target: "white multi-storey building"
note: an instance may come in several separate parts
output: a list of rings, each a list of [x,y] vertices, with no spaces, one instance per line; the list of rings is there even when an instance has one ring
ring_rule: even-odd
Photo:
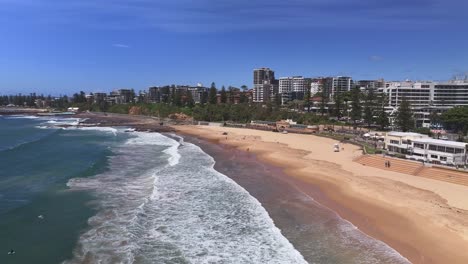
[[[446,109],[450,108],[454,106],[464,106],[468,105],[468,83],[467,79],[462,81],[455,81],[444,83],[436,83],[432,92],[431,97],[432,106],[442,109]]]
[[[395,153],[406,154],[410,148],[413,141],[417,139],[429,138],[427,137],[429,136],[423,134],[408,132],[390,132],[385,135],[385,147],[389,153]]]
[[[311,96],[312,96],[318,93],[319,91],[320,93],[320,88],[321,84],[318,82],[311,82],[310,86],[310,90]]]
[[[433,82],[414,82],[410,81],[398,82],[387,82],[384,88],[379,88],[378,91],[387,95],[389,113],[395,113],[404,97],[409,102],[414,112],[417,127],[430,127],[430,116],[432,112],[443,112],[456,106],[468,106],[468,80],[462,81],[453,81],[441,83]]]
[[[297,98],[302,99],[304,95],[309,88],[307,79],[301,76],[295,76],[291,77],[281,77],[279,80],[279,92],[281,96],[281,103],[284,104],[294,98]]]
[[[456,106],[468,105],[468,81],[454,81],[441,83],[431,82],[415,82],[408,81],[404,82],[387,82],[384,88],[380,88],[379,91],[388,95],[388,105],[393,107],[398,108],[403,98],[410,102],[411,107],[414,109],[418,109],[430,107],[443,108],[450,108]]]
[[[307,90],[307,83],[304,77],[300,76],[295,76],[293,77],[281,77],[279,80],[279,93],[296,92],[300,92],[305,93]]]
[[[353,85],[353,81],[351,77],[342,76],[339,76],[335,77],[328,77],[324,79],[324,84],[323,88],[326,96],[330,97],[328,98],[333,98],[338,94],[347,92],[352,90]]]
[[[466,143],[428,138],[422,138],[418,139],[414,139],[411,143],[411,147],[406,155],[406,158],[411,159],[427,162],[435,164],[440,164],[456,166],[465,165],[466,163]]]
[[[383,90],[388,96],[388,105],[393,107],[398,108],[404,98],[408,101],[413,108],[417,109],[429,106],[431,101],[431,93],[434,88],[434,83],[428,82],[388,82]]]

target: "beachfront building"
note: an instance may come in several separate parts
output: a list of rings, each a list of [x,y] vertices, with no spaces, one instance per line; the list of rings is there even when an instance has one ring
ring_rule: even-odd
[[[279,93],[281,96],[281,104],[285,104],[290,101],[297,99],[298,100],[303,100],[306,92],[310,87],[311,79],[300,76],[294,76],[292,77],[281,77],[279,80]]]
[[[432,113],[442,113],[456,106],[468,106],[468,80],[454,80],[447,82],[432,82],[428,81],[422,82],[402,81],[404,82],[386,82],[384,88],[378,88],[378,92],[386,94],[388,99],[387,113],[391,115],[396,112],[404,97],[409,102],[414,113],[415,123],[416,127],[426,127],[428,128],[440,125],[441,124],[431,124],[430,117]]]
[[[204,87],[201,83],[198,83],[197,86],[193,86],[188,88],[188,92],[190,92],[192,97],[195,104],[206,103],[206,101],[208,97],[209,89],[208,87]]]
[[[385,84],[384,79],[380,79],[376,80],[360,80],[356,82],[356,87],[360,88],[360,89],[365,91],[372,90],[377,90],[380,88],[386,87],[385,86]]]
[[[107,94],[103,92],[95,92],[93,95],[93,99],[95,104],[99,104],[105,101],[107,97]]]
[[[260,68],[258,69],[254,69],[254,74],[253,102],[264,103],[270,101],[278,91],[278,82],[275,78],[274,71],[269,68]]]
[[[432,101],[432,106],[433,106],[441,110],[440,113],[455,106],[468,106],[468,80],[455,80],[450,82],[444,83],[439,83],[435,84],[431,99]]]
[[[430,138],[426,135],[417,133],[407,132],[388,132],[385,136],[385,147],[389,154],[407,154],[412,147],[412,141],[419,139]]]
[[[386,106],[387,112],[391,117],[391,123],[393,123],[393,118],[397,111],[404,97],[409,102],[414,114],[415,122],[415,127],[430,127],[430,117],[431,111],[430,107],[432,100],[432,96],[435,84],[432,82],[420,82],[404,81],[402,82],[386,82],[384,87],[378,88],[378,91],[387,95],[388,101],[388,105]]]
[[[318,93],[320,92],[321,83],[318,81],[312,80],[310,84],[310,91],[311,97],[312,97]]]
[[[135,98],[135,94],[133,90],[134,89],[119,89],[111,92],[109,96],[105,99],[111,104],[124,104],[128,103],[133,102]]]
[[[351,90],[353,86],[353,81],[351,77],[342,76],[338,76],[336,77],[328,77],[324,79],[323,84],[323,89],[324,95],[330,98],[331,100],[337,94],[345,93],[346,92],[351,91]]]
[[[421,138],[411,141],[411,146],[407,154],[406,153],[406,158],[416,160],[433,163],[434,164],[440,164],[454,166],[461,166],[466,164],[466,143],[460,142],[450,141],[428,138]]]
[[[434,88],[434,83],[428,82],[388,82],[386,84],[385,91],[388,96],[388,105],[397,108],[399,107],[404,97],[408,101],[413,109],[418,109],[426,107],[430,104],[431,100],[431,92]]]

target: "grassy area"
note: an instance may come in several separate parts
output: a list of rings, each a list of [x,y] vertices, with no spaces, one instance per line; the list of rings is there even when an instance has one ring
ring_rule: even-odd
[[[332,134],[325,132],[323,133],[318,133],[313,135],[324,137],[325,137],[333,139],[340,141],[342,141],[346,139],[347,138],[349,138],[349,136],[346,136],[338,134]]]
[[[380,154],[381,152],[381,150],[379,150],[373,147],[366,145],[364,145],[365,152],[368,154]]]

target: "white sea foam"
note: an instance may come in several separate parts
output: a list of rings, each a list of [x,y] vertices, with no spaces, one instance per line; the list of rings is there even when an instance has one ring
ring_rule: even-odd
[[[79,125],[80,121],[80,119],[54,119],[46,122],[48,124],[57,126],[60,125],[65,125],[74,126]]]
[[[305,263],[304,259],[275,226],[265,210],[255,198],[229,178],[213,170],[214,160],[195,145],[185,143],[179,147],[179,142],[158,134],[136,133],[136,137],[128,140],[125,144],[114,150],[115,155],[110,158],[110,171],[91,178],[75,179],[69,181],[68,185],[73,189],[81,189],[94,190],[97,197],[98,214],[89,220],[90,229],[80,237],[79,244],[75,251],[75,257],[66,263],[81,263],[85,260],[94,263],[271,263]],[[176,149],[179,156],[177,164],[168,157],[173,157]]]
[[[75,130],[92,131],[98,131],[108,133],[112,133],[115,137],[119,131],[118,129],[111,127],[67,127],[63,129],[70,130]]]
[[[163,151],[165,153],[171,156],[169,157],[168,161],[170,166],[174,166],[178,164],[181,157],[181,156],[178,151],[178,145],[173,145],[175,146],[172,146]]]
[[[354,225],[350,222],[343,219],[342,224],[338,225],[338,229],[337,236],[339,236],[341,241],[346,245],[356,245],[356,241],[360,242],[358,244],[362,247],[363,251],[371,249],[373,254],[379,256],[380,260],[385,259],[394,263],[410,263],[410,261],[395,250],[383,242],[379,240],[373,238],[364,233],[360,230]],[[369,255],[367,258],[362,260],[362,263],[374,263],[377,261],[374,257]]]
[[[128,140],[127,140],[125,144],[130,145],[151,145],[168,146],[172,146],[177,145],[177,141],[174,140],[163,135],[158,133],[142,132],[135,132],[130,134],[135,137],[133,137]]]
[[[55,127],[47,126],[35,126],[35,128],[42,129],[50,129]]]
[[[7,119],[39,119],[39,117],[38,116],[22,115],[10,115],[5,118]]]

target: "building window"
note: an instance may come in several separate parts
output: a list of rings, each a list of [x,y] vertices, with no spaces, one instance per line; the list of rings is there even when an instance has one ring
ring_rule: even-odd
[[[464,153],[464,149],[462,149],[456,148],[455,151],[456,154],[463,153]]]
[[[437,146],[435,145],[429,145],[429,150],[437,151]]]
[[[437,149],[437,151],[441,152],[445,152],[445,147],[443,146],[438,146]]]
[[[414,143],[414,148],[424,149],[424,144],[418,143]]]
[[[455,153],[455,149],[450,147],[446,147],[446,152],[449,153]]]
[[[436,159],[439,157],[436,155],[431,155],[431,158]]]
[[[390,143],[393,144],[400,144],[398,140],[390,140]]]
[[[440,160],[443,161],[447,161],[447,157],[442,157],[441,155]]]

